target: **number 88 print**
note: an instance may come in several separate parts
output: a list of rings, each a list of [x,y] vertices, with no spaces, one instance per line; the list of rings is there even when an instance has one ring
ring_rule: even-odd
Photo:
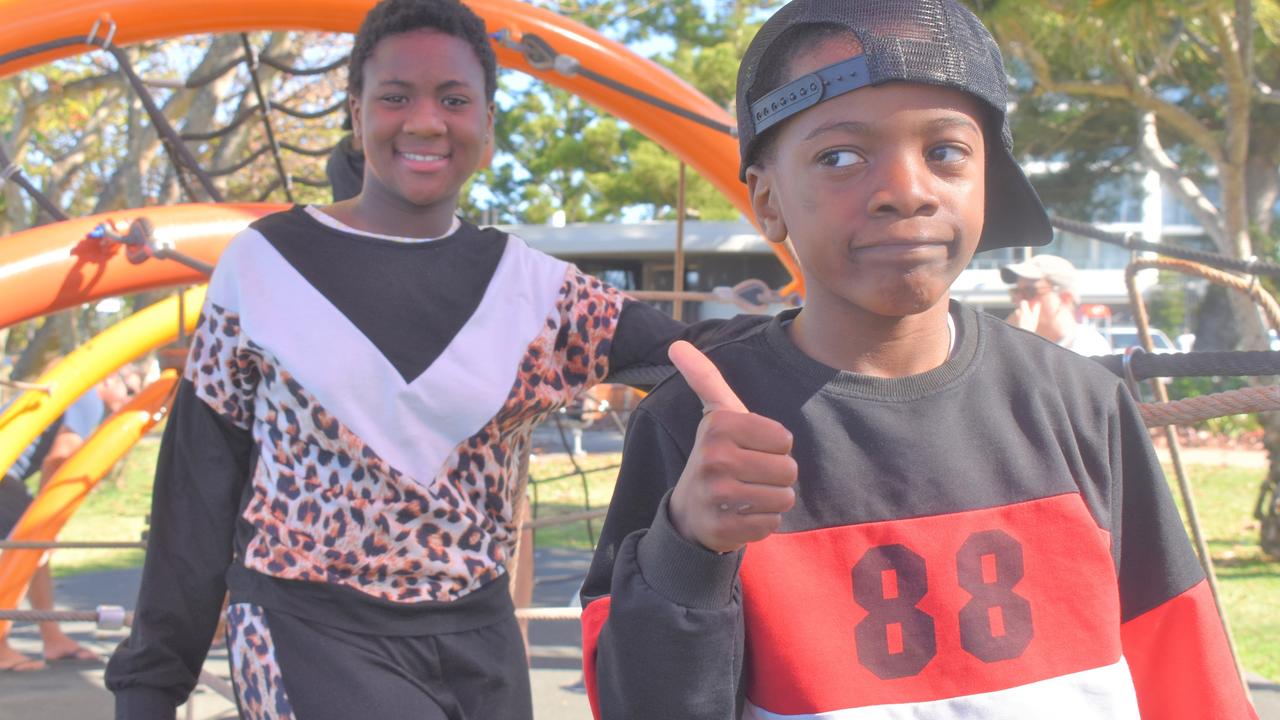
[[[854,628],[858,660],[881,679],[895,679],[917,675],[937,653],[935,619],[917,606],[929,591],[926,560],[904,545],[894,544],[871,547],[852,568],[853,598],[869,614]],[[1022,546],[1012,537],[999,529],[971,534],[956,553],[957,582],[972,597],[958,614],[961,644],[965,651],[987,663],[1020,657],[1033,636],[1031,604],[1013,590],[1024,575]]]

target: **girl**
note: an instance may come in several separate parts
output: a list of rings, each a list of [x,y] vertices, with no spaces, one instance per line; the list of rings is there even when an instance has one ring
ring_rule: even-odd
[[[455,0],[386,0],[370,10],[356,38],[350,62],[350,111],[365,157],[363,190],[356,197],[324,207],[299,207],[261,219],[231,242],[218,264],[161,450],[154,493],[151,538],[132,634],[115,652],[106,674],[121,718],[171,718],[196,683],[227,590],[227,640],[241,712],[247,717],[531,718],[531,701],[524,649],[514,616],[505,568],[517,538],[516,499],[523,495],[518,466],[537,422],[622,366],[661,361],[668,342],[682,326],[498,229],[480,229],[456,217],[459,193],[466,180],[487,161],[494,121],[495,58],[481,19]]]

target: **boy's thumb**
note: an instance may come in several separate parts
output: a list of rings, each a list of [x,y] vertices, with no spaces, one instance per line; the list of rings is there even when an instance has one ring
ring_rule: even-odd
[[[744,413],[749,412],[745,406],[724,379],[719,370],[709,358],[690,343],[682,340],[674,343],[669,348],[668,355],[677,370],[701,400],[706,411],[721,410]]]

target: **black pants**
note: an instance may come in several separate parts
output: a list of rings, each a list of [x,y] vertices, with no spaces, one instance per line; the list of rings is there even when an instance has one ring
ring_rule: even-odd
[[[23,481],[6,475],[0,482],[0,539],[6,538],[10,533],[33,500]]]
[[[532,720],[532,701],[523,641],[514,617],[477,630],[425,636],[379,636],[354,633],[244,603],[228,607],[227,642],[241,714],[244,718],[295,718],[299,720],[335,720],[361,717],[430,720]]]

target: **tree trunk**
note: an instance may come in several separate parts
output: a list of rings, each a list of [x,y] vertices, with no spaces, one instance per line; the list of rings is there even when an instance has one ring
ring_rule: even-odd
[[[1271,235],[1274,218],[1274,209],[1280,194],[1280,174],[1275,170],[1280,164],[1280,107],[1263,105],[1254,109],[1250,154],[1246,171],[1248,190],[1247,204],[1250,221],[1259,249],[1274,257],[1277,249],[1275,239]],[[1263,440],[1269,459],[1268,482],[1272,488],[1280,487],[1280,412],[1259,413],[1259,421],[1263,429]],[[1280,557],[1280,549],[1264,540],[1263,549]],[[1264,518],[1264,530],[1268,522]]]
[[[1194,325],[1195,341],[1193,351],[1200,352],[1227,351],[1236,348],[1240,339],[1231,305],[1227,296],[1231,291],[1220,286],[1210,284],[1197,310]]]
[[[63,351],[64,344],[72,328],[72,314],[77,311],[73,309],[48,316],[19,355],[13,370],[13,379],[26,380],[35,378],[45,369],[46,365]]]
[[[1259,238],[1270,234],[1275,214],[1276,203],[1280,198],[1280,173],[1276,172],[1280,164],[1280,106],[1262,105],[1254,110],[1250,154],[1246,169],[1246,179],[1248,192],[1247,209],[1251,224]]]

